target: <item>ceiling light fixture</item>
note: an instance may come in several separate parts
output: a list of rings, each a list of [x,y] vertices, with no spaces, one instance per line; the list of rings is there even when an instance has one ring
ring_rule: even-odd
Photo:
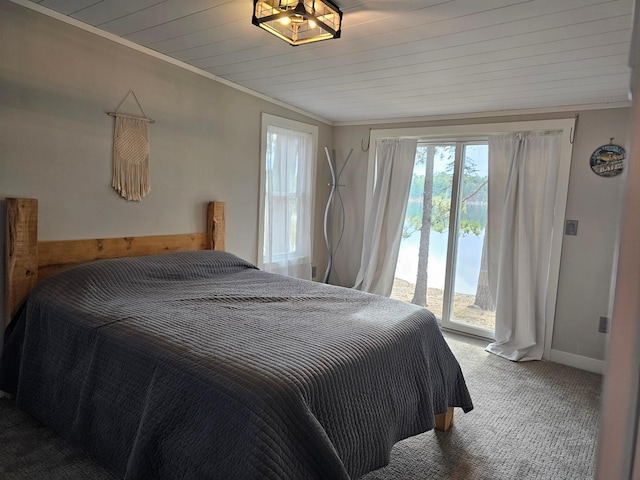
[[[254,0],[253,24],[262,28],[294,46],[334,38],[339,38],[341,34],[342,11],[329,0]]]

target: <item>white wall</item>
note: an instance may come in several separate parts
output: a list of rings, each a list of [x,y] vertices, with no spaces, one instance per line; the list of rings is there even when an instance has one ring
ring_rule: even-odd
[[[607,367],[603,391],[598,448],[598,462],[596,478],[602,480],[613,478],[640,479],[640,443],[638,437],[638,426],[640,398],[638,372],[640,368],[640,298],[638,290],[640,285],[640,252],[638,248],[640,231],[640,102],[640,83],[636,76],[635,84],[633,136],[633,149],[630,153],[630,163],[624,204],[623,221],[615,287],[615,304],[613,310],[612,327],[607,359]]]
[[[629,152],[629,166],[626,181],[619,252],[615,285],[615,297],[607,357],[607,365],[602,395],[596,476],[596,480],[605,480],[616,478],[640,479],[640,439],[638,435],[640,427],[640,379],[638,375],[640,364],[640,300],[638,289],[640,282],[640,252],[637,241],[640,236],[640,197],[640,0],[636,0],[634,10],[634,25],[631,43],[632,47],[629,64],[633,68],[631,87],[633,94],[633,111],[630,123],[630,141],[632,148]]]
[[[266,112],[319,126],[318,203],[321,210],[328,195],[329,174],[322,148],[332,144],[332,127],[295,112],[9,2],[0,0],[0,197],[34,197],[39,199],[39,236],[40,240],[111,237],[195,232],[204,231],[206,203],[211,200],[225,201],[227,205],[227,250],[251,261],[257,260],[258,208],[261,112]],[[151,192],[139,203],[124,201],[111,187],[111,167],[113,118],[105,113],[115,109],[130,88],[134,89],[147,114],[157,121],[150,128],[151,162]],[[322,233],[322,215],[317,215],[315,224],[314,263],[323,271],[326,259]],[[132,99],[125,104],[124,111],[138,113]]]
[[[629,108],[577,112],[579,117],[574,144],[566,217],[579,220],[578,237],[564,237],[552,349],[567,354],[557,360],[593,359],[600,361],[604,359],[606,335],[597,332],[599,316],[609,316],[610,284],[615,246],[617,241],[623,176],[604,178],[595,175],[590,169],[589,160],[591,154],[598,146],[608,143],[612,136],[617,144],[626,145]],[[341,189],[345,201],[346,227],[342,247],[336,255],[335,267],[344,285],[352,286],[359,266],[364,216],[368,153],[362,150],[362,140],[366,148],[370,128],[377,129],[418,126],[452,125],[572,117],[572,113],[502,117],[400,124],[334,127],[334,146],[340,159],[353,147],[354,154],[343,174],[342,181],[346,186]]]
[[[616,109],[585,112],[580,114],[575,139],[566,214],[566,218],[579,220],[578,236],[564,236],[554,332],[553,349],[604,361],[605,355],[606,335],[597,331],[600,316],[611,317],[611,281],[613,273],[614,255],[618,242],[625,175],[601,178],[592,172],[589,161],[594,150],[614,137],[614,143],[627,146],[630,109]]]

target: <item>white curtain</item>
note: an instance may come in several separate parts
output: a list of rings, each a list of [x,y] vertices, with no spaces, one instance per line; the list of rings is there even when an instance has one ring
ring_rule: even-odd
[[[375,186],[369,215],[365,222],[361,263],[354,288],[361,290],[386,296],[391,294],[401,238],[402,229],[411,181],[417,146],[417,139],[379,139],[376,144]]]
[[[559,233],[552,231],[557,180],[561,153],[561,133],[519,133],[489,137],[489,284],[496,302],[495,342],[489,345],[485,350],[514,361],[540,360],[544,351],[546,298],[551,254],[552,235]]]
[[[267,140],[265,178],[264,242],[263,257],[263,269],[268,272],[281,274],[302,279],[311,280],[311,231],[312,181],[313,143],[311,134],[269,125],[267,132]]]

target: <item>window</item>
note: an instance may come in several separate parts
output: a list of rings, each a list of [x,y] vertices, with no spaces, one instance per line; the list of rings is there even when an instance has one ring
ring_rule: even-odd
[[[559,273],[559,262],[571,156],[569,136],[575,122],[571,119],[476,125],[375,130],[371,132],[370,144],[375,145],[377,138],[410,137],[419,139],[395,277],[393,297],[424,305],[435,313],[444,327],[488,338],[493,336],[494,309],[493,300],[488,292],[485,236],[487,232],[488,152],[487,141],[490,135],[531,131],[562,131],[564,140],[558,180],[554,218],[554,234],[552,240],[552,262],[547,290],[547,302],[545,356],[549,356]],[[375,152],[370,151],[367,196],[367,216],[375,180]],[[429,233],[423,236],[421,231],[424,224]]]
[[[487,143],[482,141],[462,142],[422,142],[418,144],[399,251],[392,297],[428,307],[438,317],[490,330],[494,328],[494,311],[490,296],[486,298],[488,287],[486,271],[480,267],[486,262],[485,236],[487,215],[487,186],[488,182]],[[446,295],[445,282],[447,278],[447,260],[451,237],[453,232],[456,266],[448,290],[454,292],[452,300]],[[451,224],[452,210],[457,221]]]
[[[318,127],[268,115],[263,113],[262,124],[261,187],[259,264],[265,271],[282,274],[298,278],[311,279],[312,235],[316,157]]]

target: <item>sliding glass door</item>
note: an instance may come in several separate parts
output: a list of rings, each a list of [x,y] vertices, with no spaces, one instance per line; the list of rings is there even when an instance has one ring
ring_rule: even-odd
[[[488,286],[486,237],[488,177],[488,149],[486,141],[468,142],[431,142],[418,145],[399,254],[392,297],[427,307],[440,319],[443,327],[492,338],[495,324],[494,302]]]

